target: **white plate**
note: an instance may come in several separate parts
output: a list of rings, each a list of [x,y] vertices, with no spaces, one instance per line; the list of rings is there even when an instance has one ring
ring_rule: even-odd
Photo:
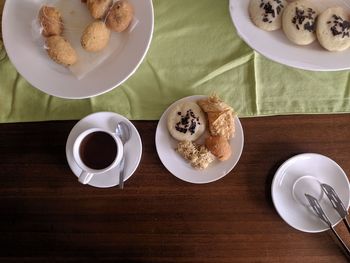
[[[229,6],[231,17],[238,33],[243,40],[252,48],[263,55],[272,60],[292,67],[315,71],[333,71],[349,69],[350,67],[350,49],[342,52],[329,52],[322,48],[317,41],[307,46],[299,46],[292,43],[286,37],[281,29],[273,32],[267,32],[256,27],[252,22],[249,16],[248,7],[250,0],[230,0]],[[324,9],[331,6],[341,6],[350,11],[350,2],[343,0],[312,0],[318,3],[317,6]]]
[[[74,141],[81,132],[91,128],[99,128],[106,129],[112,132],[115,132],[116,123],[122,121],[126,122],[131,129],[131,136],[128,142],[124,145],[125,163],[125,172],[124,181],[125,181],[132,176],[138,166],[141,159],[142,151],[142,144],[140,136],[134,125],[126,118],[118,114],[111,112],[97,112],[99,113],[94,113],[80,120],[72,129],[68,137],[66,145],[66,156],[69,165],[74,174],[78,177],[82,170],[78,167],[73,158],[73,154],[72,150]],[[119,166],[107,172],[94,176],[88,184],[100,188],[112,187],[119,184]]]
[[[194,168],[183,158],[175,151],[177,142],[169,133],[167,127],[167,117],[169,112],[177,103],[187,101],[196,101],[207,96],[197,95],[184,98],[179,100],[174,103],[164,112],[159,121],[156,132],[156,146],[159,157],[163,164],[168,170],[170,172],[178,178],[187,182],[199,184],[213,182],[223,177],[231,171],[237,163],[240,158],[243,149],[244,139],[242,126],[237,116],[235,118],[235,137],[230,140],[230,144],[233,151],[232,155],[228,160],[223,162],[216,160],[207,168],[203,170],[198,170]],[[199,140],[199,141],[203,140],[204,135]]]
[[[350,196],[349,183],[347,176],[339,165],[329,158],[319,154],[308,153],[295,156],[289,159],[280,166],[275,175],[273,180],[271,189],[273,202],[278,213],[290,226],[301,231],[313,233],[325,231],[329,229],[317,216],[313,214],[310,207],[307,207],[300,203],[293,195],[293,185],[302,177],[312,177],[322,183],[326,183],[333,187],[346,207],[349,208],[349,200]],[[336,225],[341,219],[330,203],[327,196],[323,195],[320,201],[320,204],[333,225]]]
[[[3,13],[2,28],[4,43],[7,53],[11,61],[22,76],[35,87],[44,92],[58,97],[75,99],[95,96],[111,90],[122,83],[134,73],[142,61],[149,47],[152,38],[154,18],[153,13],[152,0],[129,0],[135,8],[135,16],[138,20],[138,24],[126,37],[125,43],[120,51],[113,54],[93,71],[88,73],[83,79],[79,80],[69,71],[62,66],[58,71],[57,68],[49,65],[53,63],[33,39],[31,31],[32,22],[37,16],[38,10],[45,0],[11,0],[6,2]]]

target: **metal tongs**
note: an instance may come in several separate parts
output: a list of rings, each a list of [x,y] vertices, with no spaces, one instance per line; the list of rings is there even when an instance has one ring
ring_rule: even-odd
[[[335,209],[342,219],[349,233],[350,233],[350,228],[349,223],[347,218],[348,212],[345,207],[343,203],[335,191],[330,185],[323,183],[322,182],[321,187],[323,191],[326,195],[331,203],[334,209]],[[345,252],[348,257],[350,258],[350,251],[349,249],[339,235],[335,230],[326,214],[325,213],[319,203],[317,199],[309,194],[304,193],[310,205],[315,213],[320,219],[322,221],[329,227],[337,238]]]

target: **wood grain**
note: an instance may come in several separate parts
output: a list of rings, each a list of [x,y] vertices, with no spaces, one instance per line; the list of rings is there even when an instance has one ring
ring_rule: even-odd
[[[232,172],[222,179],[210,184],[196,185],[183,182],[171,175],[163,166],[156,153],[154,138],[157,121],[141,121],[133,122],[139,131],[143,142],[143,154],[141,163],[135,174],[127,181],[122,191],[117,188],[99,189],[79,184],[67,165],[65,157],[65,142],[70,131],[76,122],[72,121],[58,122],[0,124],[0,262],[192,262],[270,262],[347,262],[330,233],[310,234],[300,232],[287,225],[278,215],[271,201],[270,188],[273,175],[280,164],[293,155],[306,152],[314,152],[326,155],[335,160],[346,172],[350,172],[350,115],[339,115],[274,117],[241,119],[245,135],[244,152],[238,164]]]

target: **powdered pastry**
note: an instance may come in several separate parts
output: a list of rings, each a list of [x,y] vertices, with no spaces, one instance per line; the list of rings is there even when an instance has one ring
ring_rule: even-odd
[[[201,109],[196,103],[190,102],[182,102],[184,103],[179,103],[172,108],[168,115],[167,122],[167,126],[170,133],[176,140],[183,141],[194,141],[200,137],[204,133],[206,126],[206,119],[205,115]]]
[[[280,28],[282,24],[281,19],[283,11],[287,4],[286,0],[250,0],[249,9],[249,13],[252,20],[255,25],[260,28],[267,31],[271,31],[276,30]]]
[[[285,9],[283,13],[282,20],[282,24],[283,30],[288,39],[294,43],[300,45],[307,45],[313,42],[316,38],[316,20],[318,13],[310,4],[308,1],[301,0],[289,4]]]
[[[326,49],[330,51],[341,51],[346,49],[350,47],[350,24],[348,15],[344,9],[340,7],[332,7],[334,8],[329,8],[319,15],[317,25],[316,31],[317,37],[321,45]]]

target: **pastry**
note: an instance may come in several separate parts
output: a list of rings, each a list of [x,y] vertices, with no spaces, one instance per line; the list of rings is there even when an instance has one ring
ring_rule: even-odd
[[[100,19],[104,17],[111,6],[113,2],[113,0],[87,0],[86,3],[92,17],[96,19]]]
[[[201,109],[196,103],[192,102],[183,102],[175,105],[170,111],[167,118],[167,125],[169,132],[172,136],[174,138],[179,141],[194,141],[198,139],[204,132],[206,127],[206,119],[205,115]]]
[[[61,36],[52,36],[46,39],[46,47],[49,57],[57,63],[61,64],[65,66],[69,66],[75,64],[77,61],[77,56],[76,52],[68,41]]]
[[[212,154],[216,157],[221,161],[224,161],[229,159],[232,153],[231,147],[228,141],[225,137],[221,136],[210,136],[206,138],[205,143],[206,146]]]
[[[45,5],[44,7],[43,5],[39,11],[39,15],[38,16],[39,22],[42,28],[42,32],[41,33],[44,37],[57,36],[62,34],[63,30],[63,24],[61,15],[58,9],[54,7],[47,6]]]
[[[283,13],[282,20],[282,24],[283,30],[288,39],[294,43],[300,45],[307,45],[313,42],[316,38],[316,20],[318,13],[310,4],[309,2],[304,0],[300,0],[289,4],[285,9]]]
[[[209,112],[208,115],[208,119],[210,134],[218,136],[222,136],[228,139],[232,138],[234,135],[235,130],[234,121],[234,117],[233,110],[228,110],[224,112]]]
[[[84,31],[82,36],[81,39],[81,44],[82,46],[86,51],[95,52],[101,51],[103,49],[108,45],[110,37],[110,31],[106,26],[104,22],[100,21],[95,21],[90,24],[87,27]]]
[[[203,111],[208,112],[223,112],[228,110],[232,110],[232,108],[224,102],[217,96],[214,95],[209,97],[198,101],[198,103],[203,110]]]
[[[112,30],[117,32],[121,32],[125,30],[130,24],[133,18],[134,12],[132,5],[127,1],[125,0],[120,0],[113,4],[113,5],[109,11],[106,18],[106,23],[108,27]]]
[[[234,116],[233,109],[228,105],[222,101],[216,96],[212,96],[208,98],[198,101],[198,103],[203,110],[203,111],[207,113],[208,119],[208,123],[210,134],[216,136],[222,136],[228,139],[233,138],[235,130],[234,121]]]
[[[249,12],[251,19],[256,26],[264,30],[268,31],[272,31],[281,28],[281,19],[283,11],[287,4],[286,0],[250,0],[249,7]]]
[[[215,156],[203,145],[199,145],[194,143],[190,141],[180,141],[177,146],[176,151],[184,158],[189,161],[191,165],[195,168],[199,169],[203,169],[207,168],[209,164],[215,160]]]
[[[349,16],[343,8],[339,7],[333,7],[327,9],[319,15],[317,24],[316,33],[320,44],[326,49],[330,51],[342,51],[350,47],[350,27]]]

